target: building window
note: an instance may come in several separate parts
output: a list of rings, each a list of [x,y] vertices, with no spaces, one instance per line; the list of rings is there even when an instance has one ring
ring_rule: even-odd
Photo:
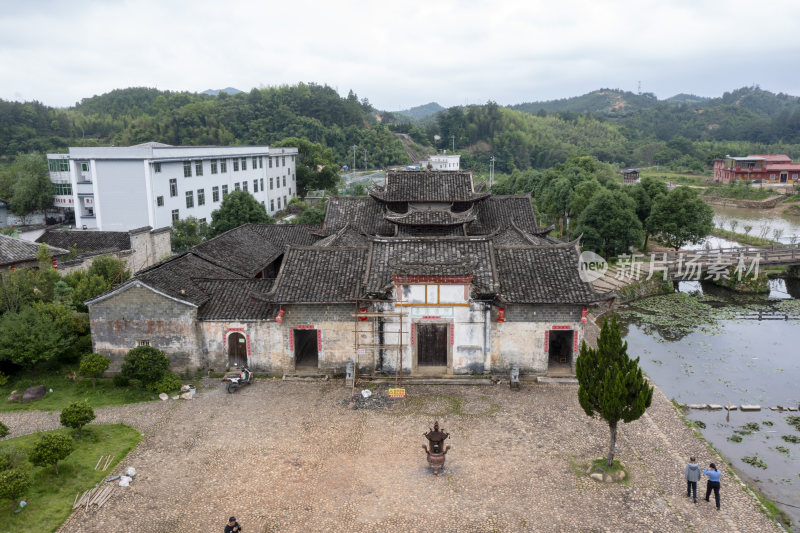
[[[242,187],[244,192],[248,192],[248,183],[249,182],[245,181],[243,182],[242,183]]]
[[[148,340],[138,340],[137,343],[138,346],[151,346],[150,341]]]
[[[262,192],[264,189],[264,179],[262,178],[260,178],[260,185]]]
[[[271,200],[271,202],[270,211],[274,211],[275,209],[274,200]]]
[[[169,180],[170,192],[170,197],[176,197],[178,194],[177,183],[177,179],[171,179]]]
[[[228,195],[228,185],[222,185],[222,192],[223,198]]]
[[[220,162],[220,172],[222,173],[226,173],[227,171],[227,159],[221,159]]]
[[[162,196],[158,196],[157,199],[157,206],[159,207],[163,207],[164,205],[164,197]]]
[[[53,183],[53,195],[72,195],[72,188],[70,183]]]
[[[281,200],[279,196],[277,199],[277,207],[280,211],[281,207]]]
[[[48,160],[48,164],[50,172],[69,172],[69,160],[65,159],[54,159],[56,160],[50,159],[52,160]]]
[[[273,179],[271,176],[270,181],[270,190],[273,190]]]
[[[87,162],[82,162],[81,165],[81,171],[84,172],[88,172],[89,170],[89,163]]]
[[[241,157],[241,168],[243,171],[247,170],[247,159],[243,157],[242,159]]]
[[[283,198],[284,206],[285,208],[288,204],[287,200],[287,196],[284,195]]]
[[[203,174],[203,164],[202,160],[200,160],[195,162],[195,172],[197,176],[202,176]]]
[[[239,171],[239,160],[237,159],[233,159],[233,171]]]
[[[286,187],[286,176],[283,176],[283,186]]]
[[[269,168],[272,168],[273,166],[273,158],[269,157],[268,158]]]
[[[295,157],[293,154],[291,157],[291,161],[293,162],[295,161]]]
[[[174,209],[171,213],[172,222],[174,223],[178,221],[179,219],[179,211],[178,209]]]
[[[238,182],[237,181],[234,185],[234,189],[237,191],[241,190],[240,189],[240,183]]]
[[[153,163],[154,173],[160,173],[161,171],[161,163],[159,162]]]
[[[257,180],[253,180],[253,193],[258,192],[258,180],[256,179]]]
[[[213,188],[212,186],[212,198],[213,202],[218,202],[219,200],[219,188],[218,186],[214,186]]]
[[[197,202],[198,206],[201,206],[205,204],[205,200],[204,189],[198,189],[197,194]]]
[[[263,158],[264,157],[260,156],[258,157],[259,167],[259,168],[263,168]]]
[[[282,166],[285,166],[285,158],[286,160],[285,156],[282,156]]]
[[[207,223],[207,219],[204,217],[199,219],[199,222],[204,224]]]
[[[183,167],[184,177],[191,177],[192,175],[191,162],[189,161],[184,161],[183,163]]]
[[[288,191],[290,197],[291,195],[292,197],[292,191],[290,187]]]
[[[252,163],[253,169],[257,169],[258,168],[257,161],[259,159],[255,156],[253,156],[252,159]]]
[[[211,174],[217,174],[217,161],[216,159],[212,159],[211,161],[210,159],[210,168]]]
[[[194,200],[193,191],[186,191],[186,207],[191,209],[194,205]]]

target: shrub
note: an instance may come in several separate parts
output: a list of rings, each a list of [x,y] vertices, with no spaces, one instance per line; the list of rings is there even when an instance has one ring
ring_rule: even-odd
[[[146,389],[156,393],[176,391],[182,386],[182,381],[179,375],[175,373],[166,373],[159,381],[152,383],[147,383]]]
[[[8,380],[8,376],[7,376],[1,372],[0,373],[0,386],[2,386],[6,384]]]
[[[63,426],[72,428],[77,430],[79,435],[81,435],[82,427],[95,419],[95,415],[90,405],[86,401],[82,402],[73,402],[62,410],[60,417],[60,421]]]
[[[112,378],[112,382],[114,386],[119,387],[125,387],[129,386],[129,379],[128,377],[121,374],[117,374]]]
[[[12,505],[15,505],[15,500],[26,492],[30,486],[30,480],[27,474],[18,470],[5,470],[0,473],[0,498],[7,498],[12,500]]]
[[[125,358],[121,369],[121,373],[130,379],[136,379],[143,383],[154,383],[159,381],[169,370],[169,362],[165,354],[161,351],[150,346],[139,346],[129,351]]]
[[[8,456],[4,454],[5,455],[0,455],[0,472],[6,471],[11,469],[11,461],[9,457]]]
[[[37,441],[29,455],[29,461],[36,466],[42,466],[53,465],[56,475],[58,475],[57,463],[71,454],[74,449],[74,443],[71,437],[58,433],[50,433],[44,435]]]
[[[0,421],[0,438],[2,438],[8,435],[9,433],[9,429],[4,423]]]
[[[110,364],[110,359],[102,355],[95,353],[90,353],[85,355],[81,358],[79,370],[79,375],[91,378],[93,387],[95,387],[97,378],[101,377],[108,368]]]

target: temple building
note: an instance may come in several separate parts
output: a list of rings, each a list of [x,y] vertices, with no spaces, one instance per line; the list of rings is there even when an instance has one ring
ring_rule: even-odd
[[[586,327],[587,308],[614,297],[613,293],[599,294],[579,276],[579,244],[549,237],[552,227],[539,228],[528,195],[495,196],[473,183],[472,173],[457,171],[389,171],[384,186],[371,189],[367,197],[331,197],[323,226],[275,225],[244,225],[139,272],[135,278],[88,302],[94,350],[112,357],[112,370],[118,369],[127,351],[138,345],[151,345],[166,352],[174,369],[222,369],[245,362],[254,371],[278,375],[296,373],[342,374],[350,361],[360,373],[447,375],[506,373],[514,363],[526,374],[571,373]]]

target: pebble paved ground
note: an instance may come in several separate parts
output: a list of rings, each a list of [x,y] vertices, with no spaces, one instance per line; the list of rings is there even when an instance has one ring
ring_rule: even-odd
[[[410,400],[385,409],[350,409],[340,403],[351,391],[336,381],[324,384],[262,380],[230,396],[217,387],[202,391],[191,401],[140,404],[100,410],[98,421],[126,421],[149,435],[117,469],[134,466],[139,474],[130,488],[115,488],[115,494],[100,510],[75,512],[60,530],[66,532],[150,532],[157,533],[221,531],[227,516],[236,515],[246,532],[287,531],[473,531],[614,532],[619,531],[772,532],[780,529],[765,518],[749,495],[724,472],[721,513],[702,500],[695,505],[685,497],[684,464],[690,453],[698,456],[700,463],[719,462],[680,420],[667,399],[657,390],[649,414],[634,423],[621,425],[617,456],[630,469],[630,484],[605,485],[577,473],[578,465],[602,456],[607,448],[608,426],[584,415],[577,402],[575,385],[524,385],[521,392],[511,392],[507,386],[408,386]],[[451,435],[446,472],[435,478],[426,467],[422,435],[436,418]],[[34,420],[38,427],[50,427],[43,420]],[[11,419],[9,426],[25,422]]]

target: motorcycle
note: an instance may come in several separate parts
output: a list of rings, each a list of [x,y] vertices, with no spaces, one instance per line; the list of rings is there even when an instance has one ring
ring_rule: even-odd
[[[235,392],[240,387],[252,383],[253,376],[251,371],[244,365],[240,371],[227,374],[223,379],[226,384],[226,389],[229,394]]]

